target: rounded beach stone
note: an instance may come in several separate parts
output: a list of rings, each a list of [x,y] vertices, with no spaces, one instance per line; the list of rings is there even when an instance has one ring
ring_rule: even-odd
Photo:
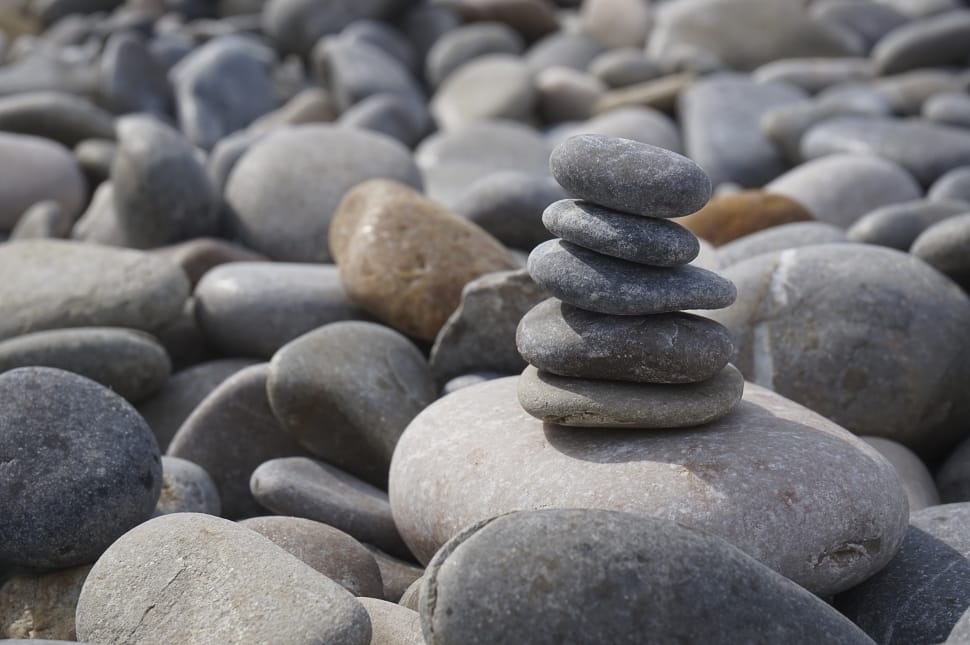
[[[790,58],[771,61],[754,70],[752,77],[760,83],[781,82],[797,86],[812,94],[816,94],[830,86],[856,81],[861,82],[871,80],[875,75],[873,63],[865,57],[821,58]]]
[[[730,329],[737,349],[733,362],[749,380],[777,391],[859,434],[885,437],[901,442],[925,459],[933,460],[964,436],[970,417],[970,405],[963,385],[969,380],[966,334],[970,321],[970,300],[957,286],[917,258],[887,248],[868,245],[825,244],[760,255],[727,268],[723,273],[738,285],[741,296],[732,307],[704,314]],[[886,351],[893,346],[906,351]]]
[[[101,644],[180,642],[188,638],[208,642],[285,642],[294,645],[310,645],[324,642],[342,645],[369,645],[371,632],[366,612],[348,591],[298,560],[266,538],[228,520],[200,514],[183,513],[158,517],[135,528],[113,544],[95,565],[84,584],[76,611],[78,638]]]
[[[199,282],[205,273],[215,267],[223,264],[245,262],[269,262],[267,258],[240,245],[219,238],[209,237],[200,237],[174,244],[153,249],[152,253],[170,260],[179,266],[187,275],[193,287]]]
[[[876,44],[871,55],[881,75],[890,75],[910,70],[964,64],[970,56],[970,11],[963,8],[912,21],[891,31]]]
[[[130,402],[138,402],[160,389],[170,374],[171,364],[165,349],[150,334],[130,329],[102,327],[79,327],[38,332],[22,335],[0,342],[0,373],[20,367],[37,366],[57,368],[85,376],[113,390]]]
[[[473,59],[455,70],[441,85],[435,93],[430,105],[431,112],[440,128],[444,130],[454,129],[473,121],[492,119],[502,119],[526,121],[530,119],[537,97],[537,93],[531,70],[519,57],[505,54],[490,54]]]
[[[53,641],[39,639],[59,639],[76,640],[75,615],[78,598],[85,579],[91,568],[90,564],[82,566],[42,573],[24,571],[12,576],[6,583],[0,583],[0,639],[25,639],[16,642],[34,644]],[[8,645],[12,640],[4,640],[4,645]]]
[[[294,339],[321,326],[339,321],[369,319],[369,315],[348,297],[341,282],[338,268],[331,264],[268,262],[245,262],[219,266],[209,271],[199,282],[195,291],[197,321],[206,338],[217,348],[227,355],[269,358],[282,346]]]
[[[221,512],[221,503],[216,485],[208,473],[200,466],[192,462],[175,457],[162,455],[162,484],[161,493],[153,516],[184,512],[202,513],[219,516]]]
[[[119,535],[150,517],[159,495],[162,476],[158,447],[146,423],[128,403],[108,389],[82,376],[51,368],[29,367],[0,374],[0,508],[5,521],[0,526],[0,564],[34,568],[60,568],[93,562]]]
[[[813,216],[799,203],[784,195],[768,193],[760,190],[745,190],[736,193],[716,196],[701,210],[677,221],[692,233],[718,247],[734,240],[756,232],[789,223],[814,220]]]
[[[0,98],[0,130],[50,139],[70,148],[85,139],[94,138],[115,139],[115,120],[113,115],[98,107],[85,98],[65,92],[40,91],[21,93]]]
[[[383,587],[380,571],[374,558],[367,549],[351,536],[331,526],[303,518],[278,516],[262,516],[242,520],[239,524],[264,536],[280,547],[351,592],[355,596],[365,596],[373,598],[383,598]]]
[[[507,246],[528,251],[554,236],[543,226],[542,217],[543,210],[552,203],[567,197],[565,190],[550,177],[517,171],[497,171],[471,183],[454,203],[453,210],[481,227]]]
[[[903,537],[908,517],[906,499],[892,466],[868,445],[819,415],[758,386],[747,384],[743,400],[733,413],[703,428],[657,432],[600,429],[560,428],[529,416],[516,401],[517,378],[511,377],[460,390],[432,404],[414,420],[400,441],[391,469],[390,490],[395,522],[416,556],[424,563],[463,527],[508,511],[544,508],[598,508],[672,519],[720,536],[758,560],[816,594],[824,595],[847,589],[878,571],[891,559]],[[757,516],[757,526],[743,519]]]
[[[537,284],[565,302],[594,312],[622,315],[644,315],[677,311],[687,309],[715,309],[729,306],[738,295],[733,284],[715,273],[693,266],[667,268],[651,267],[609,257],[558,239],[546,242],[535,248],[529,257],[528,270]]]
[[[17,243],[0,245],[0,275],[10,276],[0,284],[0,339],[40,330],[70,327],[101,326],[127,327],[150,331],[158,328],[178,317],[188,296],[189,286],[184,273],[172,263],[138,251],[115,249],[81,243],[55,240],[26,240]]]
[[[237,163],[228,180],[225,197],[232,210],[232,224],[245,245],[276,260],[307,262],[330,262],[329,231],[331,220],[344,194],[357,184],[372,178],[389,178],[419,189],[422,185],[421,174],[405,147],[392,139],[379,134],[327,125],[302,125],[271,132],[255,144]]]
[[[964,439],[944,460],[936,475],[936,482],[942,503],[970,502],[970,441]]]
[[[717,254],[720,261],[720,267],[725,268],[760,254],[817,244],[840,243],[849,241],[844,230],[839,227],[824,222],[810,221],[779,225],[744,236],[717,248]]]
[[[908,251],[917,238],[928,228],[955,215],[966,213],[970,213],[970,204],[958,201],[932,201],[921,199],[880,207],[857,220],[847,232],[848,238],[853,241],[884,246],[904,251]]]
[[[959,167],[949,171],[936,180],[930,187],[927,194],[927,198],[932,201],[957,201],[970,202],[970,165]]]
[[[708,319],[684,313],[659,314],[651,316],[614,316],[596,313],[577,308],[553,298],[544,301],[526,313],[519,324],[516,336],[517,349],[529,363],[541,370],[562,376],[648,383],[692,383],[706,380],[720,372],[731,358],[734,349],[729,332],[723,326]]]
[[[610,208],[637,215],[666,218],[683,216],[696,211],[705,205],[711,194],[711,183],[704,171],[691,160],[668,150],[629,140],[597,135],[586,134],[572,137],[557,146],[550,158],[550,167],[554,178],[573,196]]]
[[[678,127],[670,117],[659,111],[639,104],[611,109],[581,123],[566,123],[546,131],[546,138],[557,144],[573,136],[581,134],[594,134],[627,139],[659,147],[682,154],[683,146]]]
[[[436,398],[437,389],[426,359],[410,340],[388,327],[374,323],[349,321],[325,325],[290,342],[278,351],[270,364],[267,391],[272,410],[283,426],[299,443],[328,462],[379,486],[385,486],[388,468],[397,440],[411,419]]]
[[[754,643],[784,642],[808,645],[820,642],[871,643],[862,631],[820,599],[771,570],[722,539],[668,520],[597,509],[553,509],[512,513],[471,526],[446,544],[430,563],[420,606],[423,631],[433,644],[519,644],[522,633],[529,633],[532,645],[571,643],[582,645],[643,643],[644,634],[659,642],[723,643],[732,640]],[[536,592],[536,580],[543,581],[542,592]]]
[[[168,447],[166,454],[196,463],[208,472],[218,487],[223,515],[231,519],[261,514],[263,510],[250,493],[249,480],[254,470],[265,461],[276,458],[308,454],[281,426],[270,409],[266,393],[268,363],[245,368],[229,377],[208,394],[179,428]]]
[[[260,504],[276,513],[311,519],[340,529],[362,542],[370,543],[390,553],[405,557],[410,555],[395,527],[386,492],[323,462],[307,458],[280,458],[266,461],[252,473],[251,486],[253,494]]]
[[[848,228],[860,217],[884,205],[919,199],[922,195],[922,189],[912,176],[904,169],[895,163],[872,155],[852,154],[833,154],[801,164],[765,186],[765,192],[783,195],[800,204],[817,220]]]
[[[518,399],[524,410],[542,421],[558,425],[588,428],[645,428],[654,429],[683,428],[707,424],[728,414],[740,401],[744,387],[744,379],[740,372],[731,365],[725,366],[718,374],[704,381],[685,384],[634,383],[559,376],[551,373],[539,371],[530,364],[519,378]]]
[[[375,559],[380,570],[384,592],[383,599],[395,603],[399,601],[409,586],[423,574],[423,568],[411,562],[405,561],[389,555],[375,547],[365,544],[365,546]]]
[[[604,83],[589,73],[564,66],[553,66],[540,71],[535,78],[535,83],[538,94],[538,112],[547,123],[552,123],[583,120],[591,117],[598,103],[606,92],[607,88]]]
[[[372,598],[362,598],[358,601],[367,611],[370,618],[372,629],[372,645],[425,645],[425,640],[422,633],[420,616],[416,611],[388,601]]]
[[[71,229],[74,223],[73,217],[62,208],[59,203],[53,200],[46,200],[37,203],[26,210],[10,233],[9,241],[28,239],[61,238],[69,238]]]
[[[587,201],[567,199],[554,202],[543,212],[542,221],[547,229],[568,242],[602,254],[642,264],[661,267],[673,267],[687,264],[697,257],[700,250],[698,240],[689,230],[674,222],[657,218],[646,218],[617,211]]]
[[[0,163],[6,169],[0,188],[0,231],[8,231],[14,227],[23,213],[35,203],[46,200],[55,200],[72,218],[82,210],[86,196],[86,182],[76,162],[68,149],[50,140],[32,136],[6,133],[0,133]]]
[[[99,64],[99,93],[105,104],[116,113],[143,112],[165,115],[172,113],[173,105],[172,89],[168,79],[167,70],[139,37],[129,32],[119,32],[107,39]]]
[[[216,232],[220,212],[218,196],[211,184],[204,168],[197,158],[193,147],[180,133],[151,116],[126,116],[118,122],[119,147],[111,168],[111,180],[114,191],[114,204],[119,223],[130,245],[137,248],[148,248]]]
[[[439,385],[471,372],[491,372],[509,375],[520,372],[526,364],[516,347],[515,338],[516,328],[524,314],[549,295],[537,285],[525,270],[488,273],[468,283],[463,290],[461,303],[441,329],[431,350],[429,361],[430,367]]]
[[[137,407],[138,411],[149,425],[155,435],[161,449],[166,450],[172,438],[185,420],[207,395],[231,375],[258,362],[250,359],[220,359],[199,363],[173,374],[153,396],[141,402]]]
[[[909,529],[898,553],[886,567],[858,586],[836,597],[835,607],[867,632],[876,642],[897,645],[920,642],[931,643],[949,642],[948,637],[967,609],[966,599],[970,593],[970,504],[961,503],[930,507],[912,513]]]
[[[461,291],[465,284],[485,273],[519,268],[519,264],[503,245],[481,228],[422,195],[408,186],[388,180],[373,180],[357,185],[342,200],[330,226],[330,250],[340,269],[340,276],[348,295],[363,308],[385,323],[413,337],[423,340],[433,340],[447,319],[460,303]]]
[[[970,205],[965,209],[968,213],[948,218],[927,228],[913,243],[910,249],[911,254],[921,259],[965,288],[970,288]]]
[[[943,92],[932,97],[923,103],[921,115],[928,120],[949,125],[966,127],[970,126],[970,95],[963,92]]]
[[[347,26],[360,19],[379,18],[392,9],[393,3],[388,0],[368,0],[348,4],[342,3],[320,3],[313,0],[271,0],[263,4],[261,15],[261,27],[281,51],[288,53],[308,54],[322,36],[341,32]]]
[[[508,26],[499,22],[479,22],[460,26],[447,32],[437,39],[427,54],[425,65],[425,77],[431,87],[436,87],[448,78],[458,68],[482,56],[496,54],[520,55],[525,48],[525,44],[521,36]]]
[[[863,440],[882,454],[894,467],[907,496],[911,513],[921,509],[941,504],[940,497],[932,476],[926,466],[918,456],[909,449],[895,441],[879,437],[871,437],[861,436]]]

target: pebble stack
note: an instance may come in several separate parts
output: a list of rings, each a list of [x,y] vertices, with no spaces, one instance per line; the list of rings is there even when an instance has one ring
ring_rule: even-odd
[[[725,416],[740,402],[745,378],[729,362],[734,350],[729,332],[721,324],[682,310],[715,309],[731,306],[738,294],[732,282],[710,271],[691,265],[701,247],[691,231],[669,220],[699,211],[711,196],[711,182],[700,167],[681,155],[644,143],[599,135],[575,135],[556,147],[549,161],[554,178],[575,198],[556,201],[543,212],[542,222],[557,238],[537,246],[528,257],[528,270],[536,283],[554,295],[531,309],[519,323],[516,340],[519,351],[530,364],[519,378],[518,394],[521,405],[532,416],[558,425],[587,427],[676,428],[701,425]]]

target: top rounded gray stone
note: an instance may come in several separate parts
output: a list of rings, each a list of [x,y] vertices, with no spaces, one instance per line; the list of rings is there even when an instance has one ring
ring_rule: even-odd
[[[652,217],[670,218],[684,216],[699,210],[706,204],[711,194],[711,182],[703,170],[690,159],[662,148],[630,140],[589,134],[571,137],[555,148],[550,159],[550,168],[555,179],[574,196],[604,206],[628,213]]]

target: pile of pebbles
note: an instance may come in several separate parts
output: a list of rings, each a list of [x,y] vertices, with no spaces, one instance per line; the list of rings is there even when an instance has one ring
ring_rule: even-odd
[[[702,170],[687,158],[647,144],[595,135],[578,135],[558,146],[550,159],[553,176],[575,199],[556,201],[541,216],[546,227],[560,237],[538,245],[529,256],[528,269],[535,282],[555,296],[527,312],[517,330],[517,348],[530,365],[519,380],[519,400],[528,414],[557,425],[588,427],[671,428],[703,425],[727,415],[741,399],[745,378],[728,362],[735,351],[729,332],[722,324],[680,310],[724,308],[736,301],[735,285],[703,268],[688,266],[701,250],[697,239],[690,231],[666,218],[682,217],[700,209],[710,198],[710,182]]]
[[[963,0],[1,0],[0,5],[0,640],[97,645],[175,643],[495,644],[754,643],[970,643],[970,4]]]

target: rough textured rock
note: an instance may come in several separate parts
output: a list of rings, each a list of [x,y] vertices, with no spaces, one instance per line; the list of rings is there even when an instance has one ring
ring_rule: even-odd
[[[15,575],[5,583],[0,584],[0,639],[25,639],[19,642],[35,643],[39,639],[76,641],[75,616],[77,601],[82,585],[92,566],[86,565],[47,573],[22,573]]]
[[[557,428],[530,417],[516,401],[517,378],[505,378],[462,390],[436,402],[414,420],[402,438],[391,467],[390,490],[394,520],[418,559],[426,563],[440,546],[468,525],[512,510],[546,508],[598,508],[673,519],[717,535],[816,594],[829,594],[852,587],[886,565],[902,540],[908,516],[905,495],[890,464],[875,451],[825,418],[762,388],[748,383],[742,403],[730,415],[706,427],[657,433],[599,429]],[[739,518],[759,517],[757,529]]]
[[[370,319],[369,315],[348,297],[341,283],[338,268],[331,264],[246,262],[220,266],[207,273],[196,287],[196,317],[205,336],[213,345],[228,355],[269,358],[282,346],[303,334],[324,325],[339,321]]]
[[[243,520],[239,524],[264,536],[275,544],[340,585],[356,596],[365,596],[373,598],[383,598],[383,587],[381,573],[373,556],[356,540],[342,531],[322,523],[297,517],[263,516]]]
[[[23,213],[35,203],[46,200],[54,200],[73,218],[82,208],[85,200],[86,182],[70,152],[60,144],[38,137],[5,133],[0,133],[0,162],[6,170],[0,188],[0,231],[9,231],[15,226]]]
[[[217,485],[224,515],[230,519],[261,514],[263,509],[252,496],[249,486],[250,476],[260,464],[271,459],[307,454],[281,426],[273,414],[266,395],[267,364],[260,364],[243,369],[229,377],[205,397],[180,427],[168,447],[166,454],[196,463],[208,472]]]
[[[921,509],[941,504],[940,497],[932,476],[921,459],[910,450],[898,442],[880,437],[864,437],[860,437],[883,455],[894,467],[907,496],[911,513]]]
[[[256,361],[245,359],[219,359],[200,363],[175,373],[166,381],[157,393],[137,406],[138,411],[150,426],[161,449],[165,450],[178,429],[185,420],[210,392],[231,375],[246,367],[253,365]]]
[[[4,508],[4,521],[0,526],[0,564],[36,568],[62,568],[92,562],[121,534],[151,516],[161,485],[161,468],[158,448],[149,428],[133,408],[120,397],[89,379],[61,370],[33,366],[0,374],[0,463],[0,508]]]
[[[277,513],[302,517],[324,523],[344,531],[357,539],[374,545],[392,554],[408,557],[409,553],[401,540],[392,518],[386,493],[328,464],[307,458],[281,458],[265,462],[252,474],[251,487],[253,494],[260,504]]]
[[[894,250],[866,245],[831,244],[803,247],[759,256],[727,268],[723,275],[737,283],[741,297],[729,308],[705,314],[725,325],[732,333],[737,351],[734,363],[749,380],[770,388],[834,420],[855,433],[892,438],[931,460],[964,435],[970,409],[959,384],[967,382],[967,329],[970,324],[970,301],[958,288],[921,261]]]
[[[170,361],[163,347],[149,334],[131,329],[85,327],[69,329],[52,330],[22,335],[0,342],[0,373],[20,367],[37,366],[57,368],[85,376],[111,389],[129,401],[138,402],[160,389],[171,372]]]
[[[679,224],[659,218],[645,218],[620,212],[581,200],[561,200],[549,206],[543,213],[542,220],[547,229],[566,241],[602,254],[643,264],[660,267],[672,267],[687,264],[696,258],[700,250],[698,239],[688,230]]]
[[[659,314],[651,316],[614,316],[585,311],[552,298],[543,302],[526,313],[519,324],[516,336],[517,349],[529,363],[546,372],[571,377],[653,383],[688,383],[702,381],[714,376],[727,364],[734,351],[730,335],[724,327],[705,318],[684,313]]]
[[[221,512],[221,504],[217,487],[207,472],[197,464],[183,459],[162,455],[162,484],[161,493],[153,516],[184,512],[203,513],[218,516]]]
[[[137,251],[119,250],[72,242],[49,240],[29,240],[0,246],[0,275],[11,277],[0,284],[0,339],[47,329],[90,326],[113,326],[153,330],[177,318],[188,295],[188,282],[182,271],[169,262]]]
[[[727,415],[740,401],[744,386],[744,377],[730,364],[706,381],[683,384],[634,383],[559,376],[551,373],[539,371],[530,364],[519,378],[518,395],[519,401],[525,411],[546,423],[583,428],[645,428],[661,430],[698,426],[712,422]]]
[[[526,270],[486,274],[466,284],[463,290],[461,303],[448,319],[436,338],[430,354],[430,366],[437,382],[442,384],[458,376],[475,371],[490,371],[505,374],[519,373],[525,366],[525,362],[520,355],[515,344],[516,327],[524,314],[549,295],[536,285]]]
[[[330,250],[340,269],[341,278],[348,295],[362,307],[384,322],[409,335],[424,340],[432,340],[459,303],[461,291],[466,283],[485,273],[517,268],[518,264],[500,243],[480,228],[402,184],[384,180],[361,183],[345,195],[330,226]]]
[[[890,161],[869,155],[849,154],[832,154],[803,164],[782,175],[765,186],[765,191],[785,196],[800,204],[817,220],[848,228],[863,215],[885,205],[909,201],[920,198],[923,192],[915,179],[902,167]]]
[[[343,129],[328,125],[301,125],[272,132],[256,143],[238,162],[229,178],[225,196],[233,211],[232,224],[245,245],[276,260],[311,262],[330,262],[329,231],[331,220],[344,194],[357,184],[372,178],[393,179],[418,189],[422,186],[421,174],[404,146],[385,136],[363,131]]]
[[[786,224],[812,220],[812,216],[802,205],[788,197],[759,190],[747,190],[732,194],[716,196],[701,210],[677,222],[699,237],[718,247],[734,240],[759,231]]]
[[[343,645],[368,645],[371,633],[366,612],[346,590],[293,557],[261,535],[226,520],[206,515],[185,513],[158,517],[132,530],[111,546],[90,572],[78,599],[77,628],[79,638],[102,644],[175,642],[190,639],[227,643],[285,642],[297,645],[325,642]]]
[[[836,597],[834,605],[878,642],[893,645],[918,642],[937,643],[946,640],[967,609],[970,590],[970,504],[950,504],[922,509],[911,516],[910,525],[898,554],[884,569],[860,585]]]
[[[665,218],[683,216],[698,210],[707,202],[711,192],[711,182],[700,167],[689,159],[667,150],[646,144],[599,135],[577,135],[563,142],[553,152],[549,162],[553,176],[571,195],[605,207],[637,215]]]
[[[278,351],[270,364],[267,391],[272,410],[283,426],[300,444],[325,460],[379,486],[386,486],[387,470],[398,438],[412,418],[436,398],[437,390],[426,359],[410,340],[388,327],[368,322],[341,322],[323,326],[292,341]]]
[[[733,284],[715,273],[690,265],[672,268],[657,268],[608,257],[558,239],[546,242],[536,248],[529,257],[528,271],[538,285],[565,302],[588,310],[606,314],[629,315],[643,315],[672,312],[687,309],[715,309],[727,306],[735,300],[737,293]]]
[[[448,542],[431,562],[420,607],[424,634],[430,643],[508,644],[520,642],[520,634],[529,631],[531,644],[641,643],[645,633],[658,642],[723,642],[735,639],[750,643],[869,643],[863,632],[820,599],[762,565],[724,540],[670,521],[605,510],[555,509],[512,513],[474,525]],[[543,581],[542,592],[536,592],[536,580]],[[541,630],[530,631],[535,624],[543,625]]]

